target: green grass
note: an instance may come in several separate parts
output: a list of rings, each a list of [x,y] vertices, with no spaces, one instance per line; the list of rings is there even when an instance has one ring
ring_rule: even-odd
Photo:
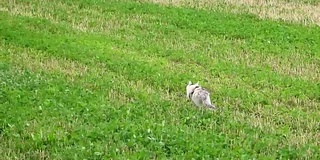
[[[320,1],[318,0],[283,0],[281,1],[288,2],[297,2],[307,4],[315,5],[319,5],[320,3]]]
[[[269,20],[262,20],[250,15],[160,6],[155,4],[139,3],[130,0],[92,1],[87,0],[77,1],[27,1],[21,0],[14,3],[10,1],[1,2],[0,21],[0,107],[0,154],[3,159],[180,159],[188,159],[277,159],[318,159],[320,120],[320,46],[320,28],[316,26],[306,26]],[[212,92],[212,100],[219,109],[214,112],[197,108],[185,99],[185,86],[189,80],[196,81]]]

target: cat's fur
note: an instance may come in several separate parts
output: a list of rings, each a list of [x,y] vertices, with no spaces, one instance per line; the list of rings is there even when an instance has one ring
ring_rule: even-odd
[[[210,97],[210,93],[205,89],[200,86],[198,82],[194,84],[193,85],[191,81],[189,81],[188,85],[186,87],[187,98],[193,101],[194,104],[199,107],[207,107],[213,109],[215,109],[216,108],[214,104],[211,103]]]

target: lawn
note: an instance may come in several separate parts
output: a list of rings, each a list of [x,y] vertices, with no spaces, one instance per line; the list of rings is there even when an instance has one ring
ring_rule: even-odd
[[[241,0],[241,4],[231,0],[210,2],[205,0],[196,1],[192,0],[181,1],[157,0],[80,0],[76,1],[68,0],[5,0],[0,2],[0,155],[4,160],[19,159],[320,159],[320,153],[320,19],[318,13],[310,8],[320,8],[318,1],[296,0],[289,1],[279,0],[272,0],[273,4],[253,4],[248,0]],[[199,83],[211,92],[211,100],[217,107],[216,111],[198,108],[186,99],[185,87],[189,80]],[[284,12],[269,8],[273,6],[283,6],[284,3],[302,10],[298,12]]]

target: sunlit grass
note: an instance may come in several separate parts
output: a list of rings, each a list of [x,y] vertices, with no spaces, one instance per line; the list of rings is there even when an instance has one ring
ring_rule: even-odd
[[[74,159],[125,158],[136,159],[183,158],[188,159],[237,158],[306,158],[317,159],[319,143],[319,93],[320,67],[319,28],[314,26],[305,26],[261,19],[245,14],[235,14],[230,10],[216,11],[169,7],[146,3],[139,3],[127,0],[119,1],[35,1],[31,2],[25,1],[9,1],[1,2],[0,27],[0,79],[1,89],[0,134],[1,146],[0,153],[4,159]],[[197,108],[185,99],[185,86],[188,80],[197,81],[212,93],[212,100],[219,109],[214,112]]]
[[[254,0],[138,0],[142,2],[155,3],[168,6],[189,7],[198,9],[213,10],[219,10],[231,12],[241,14],[246,14],[248,13],[256,15],[262,19],[271,19],[303,24],[306,25],[320,25],[320,5],[319,1],[315,0],[262,0],[258,1]]]

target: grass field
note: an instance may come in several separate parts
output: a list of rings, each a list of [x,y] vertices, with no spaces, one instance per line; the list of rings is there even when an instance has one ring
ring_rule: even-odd
[[[0,158],[5,160],[14,159],[207,159],[320,159],[320,153],[320,18],[320,3],[315,0],[270,0],[263,3],[257,3],[252,0],[233,1],[229,0],[185,0],[110,0],[106,1],[98,0],[31,0],[0,1]],[[197,81],[212,93],[210,98],[218,108],[214,112],[196,107],[186,99],[185,86],[189,80]]]

